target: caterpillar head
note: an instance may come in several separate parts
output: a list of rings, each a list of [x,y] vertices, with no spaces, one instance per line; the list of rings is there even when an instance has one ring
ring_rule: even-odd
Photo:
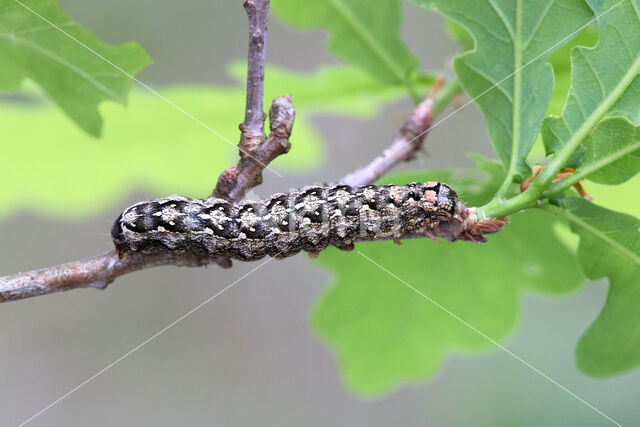
[[[454,190],[446,184],[438,182],[427,182],[425,185],[424,196],[425,200],[434,206],[440,211],[453,215],[455,212],[458,201],[458,197]]]

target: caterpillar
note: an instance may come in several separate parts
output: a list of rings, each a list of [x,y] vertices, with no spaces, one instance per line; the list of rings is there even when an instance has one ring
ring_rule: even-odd
[[[170,251],[189,252],[208,258],[223,256],[244,261],[258,260],[266,256],[282,258],[294,255],[301,251],[317,253],[330,246],[348,250],[353,248],[353,242],[384,239],[397,239],[406,234],[428,235],[451,219],[458,205],[457,194],[447,185],[439,182],[394,185],[353,187],[346,185],[312,186],[272,195],[264,200],[232,202],[217,198],[193,199],[179,195],[136,203],[124,211],[113,224],[111,234],[118,253],[122,256],[132,251],[152,254]]]

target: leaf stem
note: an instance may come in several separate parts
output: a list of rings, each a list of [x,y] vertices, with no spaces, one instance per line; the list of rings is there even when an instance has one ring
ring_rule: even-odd
[[[524,192],[526,193],[521,193],[512,198],[506,200],[495,198],[492,201],[481,207],[477,208],[477,213],[478,221],[485,220],[491,218],[501,218],[518,212],[528,208],[537,207],[539,198],[536,194]]]

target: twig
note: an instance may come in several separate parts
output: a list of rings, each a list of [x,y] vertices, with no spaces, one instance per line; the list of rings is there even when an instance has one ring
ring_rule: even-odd
[[[243,4],[249,19],[249,40],[245,119],[240,126],[242,133],[240,146],[245,149],[248,153],[241,152],[241,158],[252,152],[254,148],[259,145],[265,140],[264,125],[263,94],[264,72],[266,53],[266,40],[269,4],[270,0],[246,0]]]
[[[295,117],[295,110],[288,94],[274,99],[269,113],[271,133],[267,139],[260,144],[253,146],[249,156],[242,156],[237,166],[232,166],[221,174],[212,196],[233,201],[237,201],[244,197],[245,193],[262,182],[262,170],[277,157],[288,152],[290,148],[289,139]]]
[[[212,197],[223,198],[230,201],[240,200],[246,192],[262,182],[262,171],[276,157],[289,151],[290,146],[288,141],[296,113],[288,94],[274,99],[269,112],[271,133],[267,139],[264,130],[263,92],[269,0],[245,0],[244,6],[249,18],[249,46],[245,114],[245,121],[239,125],[241,132],[239,147],[240,158],[238,165],[227,168],[220,176]]]
[[[229,196],[233,191],[234,197],[241,198],[247,190],[259,184],[261,180],[261,172],[271,159],[266,160],[261,159],[265,139],[264,124],[265,117],[263,108],[264,74],[266,55],[266,44],[268,13],[270,0],[247,0],[243,3],[249,19],[249,39],[245,115],[244,122],[239,125],[241,132],[240,142],[238,146],[240,159],[237,167],[233,166],[224,171],[220,176],[216,187],[212,193],[213,197],[223,198],[231,201],[237,200]],[[244,185],[244,191],[235,188]],[[238,185],[238,179],[243,183]]]
[[[113,251],[107,253],[82,260],[56,266],[0,278],[0,302],[11,301],[75,288],[92,287],[99,289],[103,289],[117,277],[135,271],[158,266],[169,265],[194,267],[207,265],[210,261],[191,254],[180,254],[166,253],[152,256],[139,254],[131,254],[121,258]]]

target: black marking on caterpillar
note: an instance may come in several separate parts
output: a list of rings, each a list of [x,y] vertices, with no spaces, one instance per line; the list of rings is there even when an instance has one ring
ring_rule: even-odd
[[[316,253],[330,246],[348,249],[357,240],[395,239],[407,234],[431,235],[430,232],[453,217],[458,203],[457,195],[447,184],[436,182],[397,185],[352,187],[345,185],[304,187],[257,201],[244,201],[233,203],[218,198],[192,199],[179,195],[138,203],[126,209],[114,223],[111,232],[116,247],[121,256],[129,252],[158,253],[171,251],[192,253],[209,258],[224,256],[245,261],[258,260],[267,255],[282,258],[294,255],[301,251]]]

